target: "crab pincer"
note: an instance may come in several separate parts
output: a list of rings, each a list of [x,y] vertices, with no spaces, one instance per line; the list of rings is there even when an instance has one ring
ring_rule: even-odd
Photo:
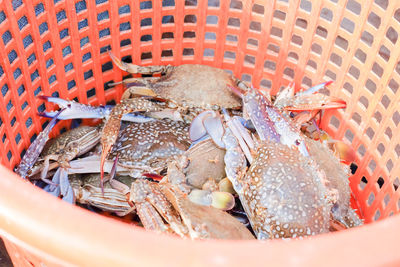
[[[46,143],[49,138],[49,134],[57,122],[58,116],[66,109],[62,109],[58,111],[46,127],[37,137],[34,142],[30,145],[16,170],[17,175],[18,173],[22,178],[26,179],[27,175],[38,158],[44,147]]]

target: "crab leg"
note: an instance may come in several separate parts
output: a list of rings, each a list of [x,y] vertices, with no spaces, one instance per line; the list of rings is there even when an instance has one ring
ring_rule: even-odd
[[[140,66],[124,62],[119,59],[110,51],[109,50],[109,54],[114,64],[119,68],[124,71],[134,74],[138,73],[143,74],[164,73],[162,74],[166,73],[174,68],[173,66],[169,65],[163,66],[165,65],[153,66]]]
[[[22,178],[26,178],[28,173],[31,169],[34,164],[42,151],[45,144],[49,138],[49,134],[52,129],[55,125],[57,121],[57,117],[66,109],[61,109],[49,123],[46,127],[37,137],[34,142],[30,145],[16,170],[15,170],[17,174],[19,174]]]

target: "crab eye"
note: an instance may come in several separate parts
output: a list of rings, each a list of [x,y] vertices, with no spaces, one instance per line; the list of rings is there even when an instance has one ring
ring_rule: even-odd
[[[297,139],[296,141],[295,139],[295,143],[298,147],[300,145],[300,141]]]
[[[68,103],[67,106],[69,108],[73,107],[72,106],[71,103]]]

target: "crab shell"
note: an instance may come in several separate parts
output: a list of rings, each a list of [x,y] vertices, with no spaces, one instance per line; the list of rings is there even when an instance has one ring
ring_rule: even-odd
[[[248,215],[258,239],[281,238],[289,238],[329,232],[330,213],[332,205],[329,198],[330,196],[320,175],[315,172],[315,168],[311,167],[314,163],[308,158],[300,154],[298,150],[271,141],[261,143],[256,156],[248,171],[241,182],[243,193],[241,200]]]
[[[236,87],[236,80],[234,77],[223,70],[204,65],[187,64],[174,67],[163,76],[155,82],[148,83],[148,87],[159,97],[174,101],[178,106],[186,108],[198,107],[204,109],[215,109],[215,107],[236,108],[241,106],[241,102],[239,98],[232,93],[230,89],[227,88],[227,84]]]
[[[154,172],[158,174],[167,167],[167,163],[174,157],[182,154],[190,147],[190,140],[188,136],[188,125],[183,122],[165,119],[163,120],[158,120],[142,123],[130,123],[120,132],[119,137],[109,158],[113,160],[118,154],[118,165],[130,169],[136,169],[148,172]],[[133,177],[140,176],[142,171]]]

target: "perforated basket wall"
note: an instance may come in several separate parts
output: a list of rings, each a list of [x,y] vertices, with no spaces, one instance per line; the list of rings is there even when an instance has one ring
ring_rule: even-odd
[[[400,19],[400,1],[380,0],[322,0],[318,1],[298,0],[241,1],[237,0],[166,0],[160,1],[96,0],[2,0],[0,5],[0,138],[1,163],[11,170],[18,162],[31,142],[46,124],[46,120],[38,117],[37,112],[54,106],[46,105],[36,95],[53,95],[95,105],[118,101],[122,93],[122,87],[110,88],[106,84],[111,81],[120,81],[126,74],[114,67],[106,51],[111,48],[116,56],[142,65],[196,63],[209,65],[228,70],[238,77],[273,93],[294,80],[299,88],[306,88],[325,80],[334,80],[328,93],[343,98],[347,103],[347,109],[326,112],[321,126],[337,139],[343,139],[357,151],[356,170],[350,181],[355,200],[353,204],[358,208],[367,223],[398,213],[400,208],[400,166],[398,162],[400,155],[400,90],[400,51],[399,47]],[[7,242],[13,260],[20,263],[12,254],[18,250],[19,257],[37,264],[41,259]],[[69,126],[67,121],[57,125],[52,135]],[[16,179],[7,174],[0,179]]]

